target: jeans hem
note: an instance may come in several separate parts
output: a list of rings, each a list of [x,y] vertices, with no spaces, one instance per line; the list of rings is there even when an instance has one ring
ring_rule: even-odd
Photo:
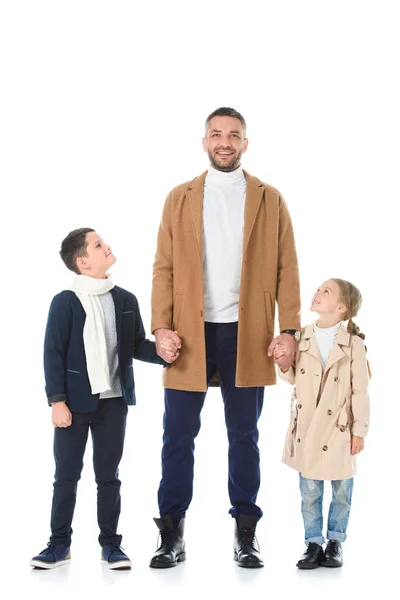
[[[321,546],[324,544],[325,540],[323,536],[313,536],[315,537],[306,538],[305,540],[305,544],[307,545],[310,543],[315,543]]]
[[[345,541],[347,537],[346,533],[342,532],[327,531],[327,536],[328,540],[333,540],[337,541],[341,543]]]

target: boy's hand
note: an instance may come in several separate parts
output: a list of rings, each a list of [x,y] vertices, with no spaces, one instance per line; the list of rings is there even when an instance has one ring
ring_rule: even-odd
[[[69,427],[72,423],[72,414],[65,402],[56,402],[52,404],[52,423],[54,427],[60,427],[64,428]]]
[[[168,354],[166,349],[161,346],[162,342],[168,342],[172,341],[177,351],[181,348],[182,344],[181,340],[178,336],[176,330],[175,332],[169,329],[164,328],[160,328],[154,331],[156,346],[156,350],[157,354],[167,362],[171,363],[179,357],[179,352],[173,356],[171,356],[171,349]]]
[[[351,438],[351,455],[354,455],[360,453],[364,448],[364,438],[359,436],[352,435]]]
[[[169,338],[168,338],[161,340],[160,345],[160,346],[165,353],[168,357],[167,361],[171,363],[175,361],[179,356],[179,350],[173,340]]]

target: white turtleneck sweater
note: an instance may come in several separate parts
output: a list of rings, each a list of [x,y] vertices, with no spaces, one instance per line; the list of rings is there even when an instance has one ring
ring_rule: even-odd
[[[210,166],[204,183],[203,222],[203,262],[204,284],[204,317],[206,322],[224,323],[238,321],[238,310],[242,257],[244,212],[247,183],[241,167],[232,172],[225,173],[217,170]]]
[[[339,329],[342,323],[340,322],[332,327],[326,328],[320,328],[314,322],[314,333],[319,351],[321,359],[321,363],[324,371],[328,361],[329,355],[331,351],[336,340]]]

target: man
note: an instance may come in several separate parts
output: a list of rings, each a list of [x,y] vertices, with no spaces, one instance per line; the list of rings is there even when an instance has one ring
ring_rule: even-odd
[[[200,415],[209,385],[220,385],[224,406],[229,445],[229,479],[230,513],[235,520],[234,556],[241,567],[263,567],[254,530],[263,513],[256,503],[260,477],[257,423],[262,410],[264,387],[277,383],[271,351],[277,343],[285,344],[286,352],[277,363],[284,371],[293,361],[299,329],[300,298],[297,259],[290,216],[284,200],[278,191],[242,170],[240,157],[247,150],[246,123],[241,114],[230,108],[219,108],[207,118],[203,147],[211,162],[208,171],[173,190],[167,197],[160,226],[153,275],[152,302],[152,327],[159,356],[166,359],[162,344],[171,339],[180,350],[180,357],[164,374],[165,398],[164,431],[162,457],[162,477],[158,494],[160,518],[154,519],[161,533],[161,544],[149,566],[159,568],[171,567],[185,559],[184,530],[185,515],[192,498],[194,455],[194,440],[200,430]],[[281,334],[273,340],[275,303],[278,307]]]

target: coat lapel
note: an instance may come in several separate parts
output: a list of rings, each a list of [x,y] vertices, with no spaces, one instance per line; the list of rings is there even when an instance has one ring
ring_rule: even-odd
[[[348,354],[342,349],[342,346],[349,346],[350,340],[350,335],[344,327],[340,327],[335,343],[328,358],[328,361],[325,370],[325,375],[331,367]]]
[[[313,325],[307,325],[304,330],[302,334],[301,339],[299,343],[299,351],[307,351],[308,354],[312,356],[321,364],[321,359],[316,341],[313,330]]]
[[[116,325],[117,338],[118,350],[120,346],[120,337],[122,322],[123,309],[124,305],[124,300],[123,296],[118,289],[114,287],[110,290],[113,298],[115,307]]]
[[[187,193],[192,221],[199,257],[202,263],[203,217],[204,184],[207,173],[206,171],[191,181],[189,185]],[[262,182],[245,171],[243,172],[247,182],[245,206],[243,234],[243,251],[247,247],[256,218],[262,199],[264,190]]]
[[[203,209],[204,187],[204,183],[207,171],[195,178],[189,185],[187,193],[192,221],[193,228],[199,256],[201,263],[203,259],[202,252],[203,226]]]
[[[244,219],[243,240],[243,250],[245,250],[249,242],[251,234],[262,199],[264,190],[262,182],[256,178],[250,175],[245,171],[243,170],[247,183]]]

